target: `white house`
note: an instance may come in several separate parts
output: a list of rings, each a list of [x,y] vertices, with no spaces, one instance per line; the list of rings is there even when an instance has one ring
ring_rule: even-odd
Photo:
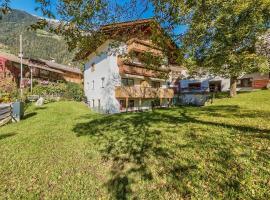
[[[163,52],[146,38],[141,38],[131,37],[126,41],[122,42],[117,45],[111,45],[115,43],[115,41],[111,39],[107,40],[88,56],[88,61],[85,65],[84,78],[84,88],[89,106],[94,110],[105,113],[118,113],[124,111],[142,110],[151,108],[154,104],[160,106],[167,106],[171,102],[175,92],[170,88],[166,79],[160,75],[163,73],[170,73],[169,68],[162,66],[156,69],[150,69],[146,68],[141,60],[136,58],[132,60],[124,58],[125,54],[132,52],[139,56],[141,53],[150,51],[157,56]],[[144,26],[149,26],[150,21],[140,20],[132,23],[128,22],[129,26],[134,26],[144,24]],[[127,25],[124,23],[120,23],[121,26]]]

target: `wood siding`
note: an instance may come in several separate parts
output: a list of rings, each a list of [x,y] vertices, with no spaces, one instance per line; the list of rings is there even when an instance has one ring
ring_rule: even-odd
[[[269,82],[269,79],[265,79],[263,80],[254,80],[253,83],[253,88],[256,89],[261,89],[266,87]]]

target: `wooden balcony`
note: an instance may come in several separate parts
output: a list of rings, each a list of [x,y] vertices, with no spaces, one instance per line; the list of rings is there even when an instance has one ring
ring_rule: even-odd
[[[160,56],[164,55],[163,54],[163,53],[160,49],[150,42],[140,40],[136,39],[131,39],[131,40],[127,42],[128,46],[128,52],[134,51],[137,52],[150,52],[155,55]]]
[[[161,88],[142,87],[138,86],[127,87],[125,86],[118,86],[120,87],[116,87],[115,94],[116,98],[161,98],[169,98],[169,99],[173,98],[174,94],[174,93],[173,89]]]

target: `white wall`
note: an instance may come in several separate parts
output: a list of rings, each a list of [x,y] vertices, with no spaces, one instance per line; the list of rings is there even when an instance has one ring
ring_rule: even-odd
[[[122,44],[117,50],[109,45],[114,41],[108,40],[102,45],[93,53],[89,57],[89,62],[85,63],[84,80],[84,88],[85,94],[89,103],[89,106],[94,109],[98,109],[98,101],[100,101],[100,105],[102,110],[107,113],[118,113],[120,108],[119,103],[115,97],[115,86],[121,84],[121,78],[119,74],[119,69],[117,63],[117,56],[124,51],[126,47]],[[102,78],[104,78],[104,88],[102,88]],[[92,72],[92,64],[94,63],[95,70]],[[94,89],[93,86],[93,80],[94,82]],[[94,101],[94,107],[93,104],[93,99]]]
[[[201,83],[201,87],[205,88],[209,88],[209,82],[214,81],[221,81],[221,91],[228,91],[230,87],[230,79],[225,78],[217,76],[216,77],[212,76],[204,76],[206,77],[191,79],[185,79],[180,81],[180,87],[183,88],[188,88],[189,83],[196,83],[200,82]]]

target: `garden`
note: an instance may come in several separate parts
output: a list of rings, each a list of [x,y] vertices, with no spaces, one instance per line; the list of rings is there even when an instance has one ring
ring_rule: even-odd
[[[13,102],[17,100],[21,100],[26,103],[34,96],[36,96],[36,98],[43,97],[49,102],[53,101],[66,100],[82,101],[84,96],[82,85],[74,83],[61,81],[55,82],[44,81],[40,81],[34,80],[33,83],[33,87],[31,92],[30,85],[29,85],[23,89],[23,96],[20,95],[20,90],[15,87],[11,87],[10,84],[6,84],[5,87],[0,88],[0,103],[9,103]]]

